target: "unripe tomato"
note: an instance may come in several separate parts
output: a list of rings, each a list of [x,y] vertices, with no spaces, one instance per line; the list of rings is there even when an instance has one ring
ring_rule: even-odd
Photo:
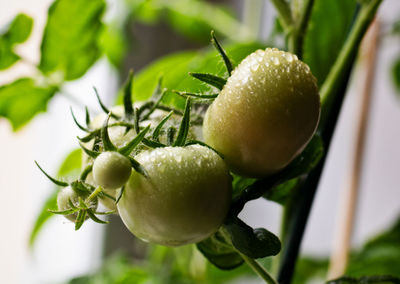
[[[80,198],[84,201],[90,195],[89,193],[79,192],[79,193],[71,188],[71,186],[66,186],[68,187],[61,188],[57,196],[57,203],[58,209],[59,211],[63,211],[71,209],[71,207],[69,203],[69,199],[75,207],[80,207],[80,205],[79,198]],[[96,210],[98,203],[97,198],[93,198],[95,199],[90,200],[89,204],[85,204],[91,209]],[[78,213],[72,213],[74,214],[64,215],[67,219],[73,222],[75,222]]]
[[[263,177],[278,171],[290,163],[304,148],[315,132],[319,120],[320,110],[320,100],[316,80],[307,65],[299,60],[293,54],[275,49],[268,48],[264,51],[259,50],[246,57],[233,72],[223,89],[207,111],[203,127],[203,134],[205,142],[221,153],[233,172],[250,177]]]
[[[95,183],[103,188],[112,189],[116,189],[122,187],[128,180],[132,170],[131,164],[128,158],[121,154],[117,152],[110,152],[102,152],[95,160],[93,164],[93,178]]]
[[[140,153],[135,159],[144,167],[148,174],[147,178],[136,172],[132,172],[131,178],[126,185],[125,190],[117,206],[119,214],[127,228],[136,236],[147,241],[168,246],[177,246],[200,241],[206,238],[219,229],[227,214],[231,198],[231,177],[227,168],[221,157],[213,151],[206,147],[198,145],[183,147],[166,147]]]

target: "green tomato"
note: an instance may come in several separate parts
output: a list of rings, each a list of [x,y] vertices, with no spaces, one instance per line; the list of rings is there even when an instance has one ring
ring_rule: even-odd
[[[58,209],[59,211],[63,211],[71,209],[71,207],[69,202],[70,200],[75,207],[80,207],[79,197],[80,198],[84,201],[85,201],[87,197],[91,194],[84,192],[79,192],[71,188],[73,187],[69,186],[66,186],[68,187],[61,188],[57,195],[57,203]],[[98,202],[96,197],[95,199],[93,199],[89,202],[88,207],[94,210],[98,209],[97,208]],[[75,222],[75,221],[77,217],[77,213],[72,213],[74,214],[64,215],[67,219],[73,222]]]
[[[117,152],[110,152],[102,152],[95,160],[93,164],[93,178],[95,183],[103,188],[112,189],[116,189],[122,187],[128,180],[132,170],[131,164],[128,158],[121,154]]]
[[[117,205],[120,217],[131,232],[141,239],[166,246],[177,246],[201,241],[217,231],[223,222],[227,214],[231,199],[231,177],[227,168],[221,157],[213,151],[206,147],[198,145],[183,147],[166,147],[140,153],[135,159],[144,167],[148,174],[147,178],[134,171],[125,187],[122,197]]]
[[[260,49],[246,57],[233,72],[220,94],[210,106],[206,114],[203,127],[203,134],[205,142],[220,152],[233,172],[250,177],[263,177],[279,171],[289,164],[305,147],[315,132],[318,124],[320,112],[320,99],[315,77],[311,73],[309,67],[294,55],[290,53],[268,48],[264,51]]]

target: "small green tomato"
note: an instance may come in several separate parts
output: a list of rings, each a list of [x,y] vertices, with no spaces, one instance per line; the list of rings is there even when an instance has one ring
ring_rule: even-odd
[[[176,246],[199,242],[217,231],[227,215],[231,199],[231,177],[227,168],[221,157],[213,151],[206,147],[198,145],[183,147],[168,147],[142,152],[134,158],[143,166],[148,174],[147,178],[137,172],[133,172],[126,186],[121,199],[117,205],[119,214],[127,228],[135,235],[144,240],[167,246]]]
[[[70,200],[75,207],[80,207],[79,197],[80,198],[81,198],[84,202],[88,196],[89,198],[90,193],[80,192],[78,193],[77,191],[73,190],[71,186],[66,186],[68,187],[61,188],[57,196],[57,203],[58,209],[59,211],[63,211],[71,209],[70,202],[69,203]],[[90,209],[94,210],[98,209],[97,208],[98,203],[97,198],[95,198],[91,200],[90,199],[89,204],[86,204]],[[72,213],[74,214],[64,215],[67,219],[73,222],[75,222],[78,213]]]
[[[128,180],[131,173],[131,164],[128,158],[121,154],[117,152],[102,152],[95,160],[93,164],[93,178],[95,183],[100,186],[104,188],[111,189],[116,189],[122,187]]]

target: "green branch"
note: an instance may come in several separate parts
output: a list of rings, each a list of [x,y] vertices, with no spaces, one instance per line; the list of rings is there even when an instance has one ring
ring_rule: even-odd
[[[324,129],[331,112],[332,106],[337,96],[342,95],[338,91],[344,80],[347,80],[346,76],[347,70],[351,69],[353,61],[357,54],[358,48],[366,31],[373,19],[382,0],[374,0],[362,6],[359,15],[349,36],[340,52],[336,61],[332,67],[320,91],[321,97],[321,117],[319,125],[319,129]]]
[[[243,254],[238,251],[238,252],[245,262],[262,278],[266,283],[273,284],[278,284],[278,283],[262,266],[255,260]]]
[[[314,0],[305,0],[303,5],[299,14],[299,18],[295,21],[296,23],[291,35],[290,35],[288,43],[290,51],[295,54],[301,59],[303,51],[303,45],[305,33],[308,26],[309,21],[311,14],[312,8],[314,4]]]

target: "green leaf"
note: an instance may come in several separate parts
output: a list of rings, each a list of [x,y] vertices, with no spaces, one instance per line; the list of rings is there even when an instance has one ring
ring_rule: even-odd
[[[280,251],[281,245],[279,238],[272,233],[267,230],[263,228],[259,228],[253,229],[237,217],[230,217],[223,226],[224,230],[229,234],[232,244],[236,249],[245,255],[253,259],[260,258],[277,255]]]
[[[104,0],[56,0],[49,9],[47,23],[45,28],[41,46],[41,57],[39,67],[45,74],[48,74],[59,71],[63,72],[64,80],[73,80],[82,76],[93,64],[99,57],[101,53],[98,45],[98,41],[102,30],[102,24],[101,19],[105,6]]]
[[[197,247],[202,254],[214,265],[219,268],[224,270],[228,270],[233,269],[241,265],[244,261],[240,255],[236,251],[224,238],[221,232],[218,231],[210,237],[205,240],[201,242],[197,243]]]
[[[134,101],[142,101],[150,98],[157,83],[155,79],[163,75],[163,86],[168,89],[173,90],[182,90],[187,92],[196,93],[200,92],[205,93],[212,91],[209,86],[188,75],[189,72],[198,72],[214,74],[218,76],[225,76],[226,72],[223,61],[217,56],[217,52],[211,46],[196,52],[190,51],[182,52],[166,56],[156,61],[143,70],[139,72],[135,79],[134,92]],[[254,43],[234,44],[227,45],[225,49],[233,62],[237,63],[244,59],[247,55],[260,48],[265,48],[262,44],[253,42]],[[183,110],[185,103],[185,99],[172,93],[167,93],[163,99],[163,103],[174,106]]]
[[[102,31],[99,40],[99,44],[103,53],[105,54],[112,65],[117,68],[121,67],[121,64],[124,58],[128,48],[128,43],[126,38],[121,28],[117,27],[116,24],[111,23],[106,25]]]
[[[371,283],[378,284],[400,284],[400,278],[395,277],[388,275],[377,275],[375,276],[365,276],[358,278],[349,277],[345,276],[337,279],[326,282],[328,284],[373,284]]]
[[[398,58],[395,62],[392,67],[392,75],[395,87],[396,87],[398,93],[400,94],[400,58]]]
[[[57,196],[58,190],[56,189],[52,191],[43,204],[39,214],[36,218],[35,222],[31,231],[29,239],[29,246],[33,247],[39,233],[45,224],[54,214],[48,211],[48,209],[57,208]],[[61,165],[58,171],[58,177],[62,177],[64,178],[69,177],[73,178],[78,176],[81,165],[82,156],[82,152],[79,148],[69,153]]]
[[[9,27],[8,31],[3,35],[8,41],[11,45],[16,44],[22,43],[26,41],[31,33],[33,25],[33,19],[29,16],[25,14],[21,13],[20,12],[13,20]]]
[[[45,111],[48,101],[53,97],[56,92],[56,88],[52,87],[46,87],[38,86],[33,79],[27,78],[21,78],[9,84],[0,87],[0,115],[8,119],[11,123],[14,130],[17,130],[33,118],[37,114],[42,111]]]
[[[360,277],[366,275],[390,275],[400,277],[400,233],[400,217],[392,228],[366,243],[360,251],[354,254],[351,258],[350,263],[346,272],[346,275],[354,277]]]
[[[220,90],[222,90],[227,80],[223,78],[216,76],[212,74],[202,73],[196,73],[190,72],[189,75],[199,80],[215,87]]]
[[[293,178],[295,179],[288,180],[288,181],[273,187],[270,191],[263,195],[263,197],[271,201],[273,201],[283,206],[286,204],[290,195],[293,191],[300,183],[299,179],[297,178]]]
[[[336,1],[338,0],[315,0],[310,20],[304,40],[303,57],[303,61],[307,63],[315,76],[318,80],[318,85],[322,84],[336,59],[350,29],[352,22],[356,5],[356,0]]]
[[[6,69],[10,67],[20,59],[20,57],[13,52],[11,47],[9,46],[7,42],[4,41],[4,39],[0,38],[0,70],[2,70]]]
[[[199,0],[150,0],[144,1],[130,0],[128,2],[132,9],[133,18],[147,24],[154,24],[161,21],[166,22],[177,32],[192,40],[206,43],[209,39],[210,30],[214,30],[225,37],[235,41],[242,41],[254,39],[255,37],[254,33],[241,24],[233,12],[227,9],[227,6],[213,4],[207,1]]]
[[[6,69],[15,63],[21,58],[16,54],[14,53],[13,48],[15,44],[22,43],[27,40],[31,32],[33,24],[33,19],[28,16],[24,14],[18,14],[13,20],[8,27],[4,33],[0,35],[0,70]]]

